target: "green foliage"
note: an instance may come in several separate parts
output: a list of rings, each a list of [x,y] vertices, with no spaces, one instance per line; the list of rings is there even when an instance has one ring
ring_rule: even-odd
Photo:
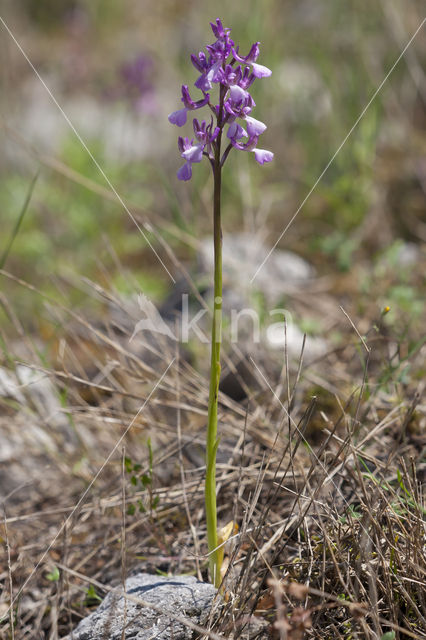
[[[47,580],[51,581],[52,582],[56,582],[59,580],[60,576],[60,572],[58,567],[56,566],[54,566],[51,572],[47,573],[46,576]]]
[[[126,472],[130,477],[130,484],[137,490],[143,492],[147,491],[148,499],[144,500],[139,497],[134,503],[130,503],[127,508],[127,514],[131,516],[135,515],[136,511],[143,513],[149,511],[150,513],[158,507],[159,501],[159,496],[153,495],[153,452],[151,440],[149,437],[147,442],[148,454],[148,469],[145,471],[140,463],[136,463],[129,457],[124,457],[124,467]]]
[[[83,604],[88,607],[96,605],[102,602],[102,598],[98,595],[93,584],[90,584],[88,588],[86,590],[86,595]]]
[[[317,244],[319,249],[329,256],[334,257],[338,268],[341,271],[347,271],[352,267],[353,253],[357,248],[359,243],[356,238],[347,235],[347,233],[337,230],[330,234],[318,239]]]
[[[362,512],[358,511],[357,507],[351,504],[350,504],[347,509],[346,511],[346,515],[341,516],[339,519],[342,524],[346,524],[348,521],[353,520],[357,520],[361,518],[362,518]]]

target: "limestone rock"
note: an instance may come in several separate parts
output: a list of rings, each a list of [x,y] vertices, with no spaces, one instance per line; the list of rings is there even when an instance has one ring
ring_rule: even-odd
[[[314,269],[309,263],[295,253],[278,249],[270,250],[257,235],[246,233],[226,234],[223,241],[223,272],[224,290],[223,301],[224,307],[238,308],[244,306],[255,290],[259,290],[263,293],[268,304],[276,304],[288,290],[295,286],[299,286],[308,281],[314,276]],[[213,270],[214,259],[212,238],[208,237],[201,242],[199,253],[200,268],[210,274]]]
[[[126,607],[121,585],[109,593],[96,611],[82,620],[74,631],[68,636],[67,640],[124,640],[147,640],[151,638],[158,640],[189,640],[194,637],[194,630],[175,617],[184,618],[195,624],[201,625],[206,624],[216,592],[213,585],[197,581],[194,576],[165,577],[141,573],[126,579],[126,594],[133,599],[126,598]],[[152,604],[156,609],[145,606],[147,603]],[[139,597],[145,604],[135,602]]]

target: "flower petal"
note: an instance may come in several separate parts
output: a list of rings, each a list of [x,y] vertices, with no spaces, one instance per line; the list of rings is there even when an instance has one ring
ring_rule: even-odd
[[[259,78],[268,77],[272,75],[272,71],[268,68],[255,62],[251,63],[253,74],[256,78]]]
[[[250,116],[246,116],[245,120],[247,125],[247,131],[250,136],[255,135],[259,136],[266,130],[267,126],[262,122]]]
[[[228,129],[227,136],[230,139],[239,139],[243,137],[247,137],[247,133],[235,120],[234,122],[230,124]]]
[[[185,124],[187,120],[187,110],[188,109],[185,108],[175,111],[170,114],[169,113],[168,119],[171,124],[175,124],[180,127],[184,125],[186,125]]]
[[[184,151],[181,155],[187,162],[192,163],[196,163],[201,162],[203,150],[205,145],[195,145]]]
[[[262,149],[254,149],[255,158],[258,163],[262,165],[264,164],[272,161],[274,157],[274,153],[270,151]]]
[[[192,175],[192,169],[191,164],[188,162],[178,170],[177,175],[178,179],[183,181],[187,181],[191,179]]]
[[[232,85],[230,88],[230,97],[232,102],[234,103],[238,103],[246,99],[248,95],[248,93],[243,89],[237,85]]]

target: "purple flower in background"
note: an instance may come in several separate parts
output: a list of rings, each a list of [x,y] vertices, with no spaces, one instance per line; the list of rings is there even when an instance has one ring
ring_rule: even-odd
[[[154,64],[152,58],[147,54],[140,54],[122,64],[118,72],[118,77],[116,83],[108,92],[110,96],[115,99],[124,99],[131,103],[138,110],[152,112],[156,110],[155,88],[153,80],[154,76]]]
[[[248,90],[256,79],[270,76],[272,72],[266,67],[257,63],[259,52],[259,41],[253,44],[247,56],[240,56],[238,47],[230,37],[230,29],[223,27],[221,20],[217,18],[215,23],[210,23],[216,42],[206,46],[207,53],[202,51],[195,55],[191,55],[192,64],[200,74],[194,85],[204,96],[198,100],[192,99],[187,85],[183,85],[181,100],[184,106],[168,115],[169,122],[180,127],[186,124],[188,112],[208,106],[213,114],[209,125],[204,119],[201,123],[194,117],[193,121],[195,140],[179,137],[178,146],[185,163],[176,174],[180,180],[189,180],[192,176],[192,164],[200,162],[204,154],[214,166],[214,158],[223,165],[232,148],[239,150],[254,152],[256,160],[260,165],[272,161],[274,154],[269,151],[257,148],[258,137],[267,129],[266,125],[251,115],[253,109],[256,105]],[[220,159],[220,141],[226,125],[229,144]],[[210,101],[210,93],[215,84],[219,86],[219,101],[216,105]]]

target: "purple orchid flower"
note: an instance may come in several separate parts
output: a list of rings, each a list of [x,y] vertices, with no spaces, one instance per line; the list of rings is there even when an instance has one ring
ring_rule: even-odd
[[[212,23],[210,23],[213,33],[217,39],[224,39],[229,34],[231,30],[223,27],[221,20],[218,17],[216,20],[216,24]]]
[[[178,146],[185,163],[179,170],[177,175],[180,180],[189,180],[192,176],[192,164],[201,162],[203,155],[207,156],[212,164],[220,151],[221,132],[228,124],[227,135],[229,144],[221,159],[221,165],[225,162],[231,149],[254,152],[256,161],[260,164],[268,163],[273,159],[274,153],[257,147],[259,136],[267,129],[266,125],[252,116],[252,111],[256,105],[249,91],[250,87],[257,78],[264,78],[271,75],[271,70],[257,63],[260,50],[258,41],[253,44],[247,56],[240,56],[238,47],[230,37],[231,30],[224,27],[219,17],[215,22],[210,23],[216,42],[205,47],[206,51],[191,55],[192,64],[200,74],[195,83],[195,87],[202,91],[203,97],[198,100],[192,100],[187,84],[182,86],[182,98],[183,108],[173,112],[168,116],[169,122],[180,127],[187,123],[188,112],[208,106],[214,114],[215,124],[212,116],[210,124],[193,118],[194,139],[179,137]],[[210,104],[210,92],[215,85],[219,85],[219,104]],[[241,120],[241,124],[236,121]]]
[[[195,110],[201,108],[206,105],[209,101],[209,94],[205,94],[204,98],[199,100],[195,102],[191,99],[187,85],[182,85],[182,96],[181,101],[185,104],[184,108],[173,112],[168,116],[169,123],[175,124],[180,127],[186,124],[187,118],[187,112],[191,110]]]
[[[239,47],[236,48],[232,48],[232,53],[235,59],[240,62],[251,66],[255,77],[260,78],[264,77],[268,77],[273,73],[270,69],[262,65],[257,64],[256,61],[259,55],[260,50],[259,47],[260,42],[255,42],[252,46],[248,55],[244,57],[239,57]]]
[[[212,150],[212,144],[219,134],[221,129],[218,127],[213,128],[213,118],[211,118],[211,123],[207,125],[206,121],[202,120],[201,125],[198,120],[194,118],[193,122],[193,126],[196,139],[203,145],[203,149],[209,157],[213,157]]]
[[[250,117],[246,117],[247,128],[246,132],[240,125],[235,122],[229,126],[227,135],[230,140],[233,147],[240,150],[254,152],[256,161],[262,165],[272,161],[274,154],[267,150],[259,149],[256,147],[259,137],[267,128],[265,124]],[[247,136],[248,141],[244,143],[238,141]]]
[[[186,160],[185,164],[178,170],[177,175],[178,179],[186,181],[192,178],[192,164],[195,163],[201,162],[203,153],[204,145],[193,145],[194,139],[190,140],[186,137],[184,138],[179,135],[178,142],[178,147],[182,157]]]

